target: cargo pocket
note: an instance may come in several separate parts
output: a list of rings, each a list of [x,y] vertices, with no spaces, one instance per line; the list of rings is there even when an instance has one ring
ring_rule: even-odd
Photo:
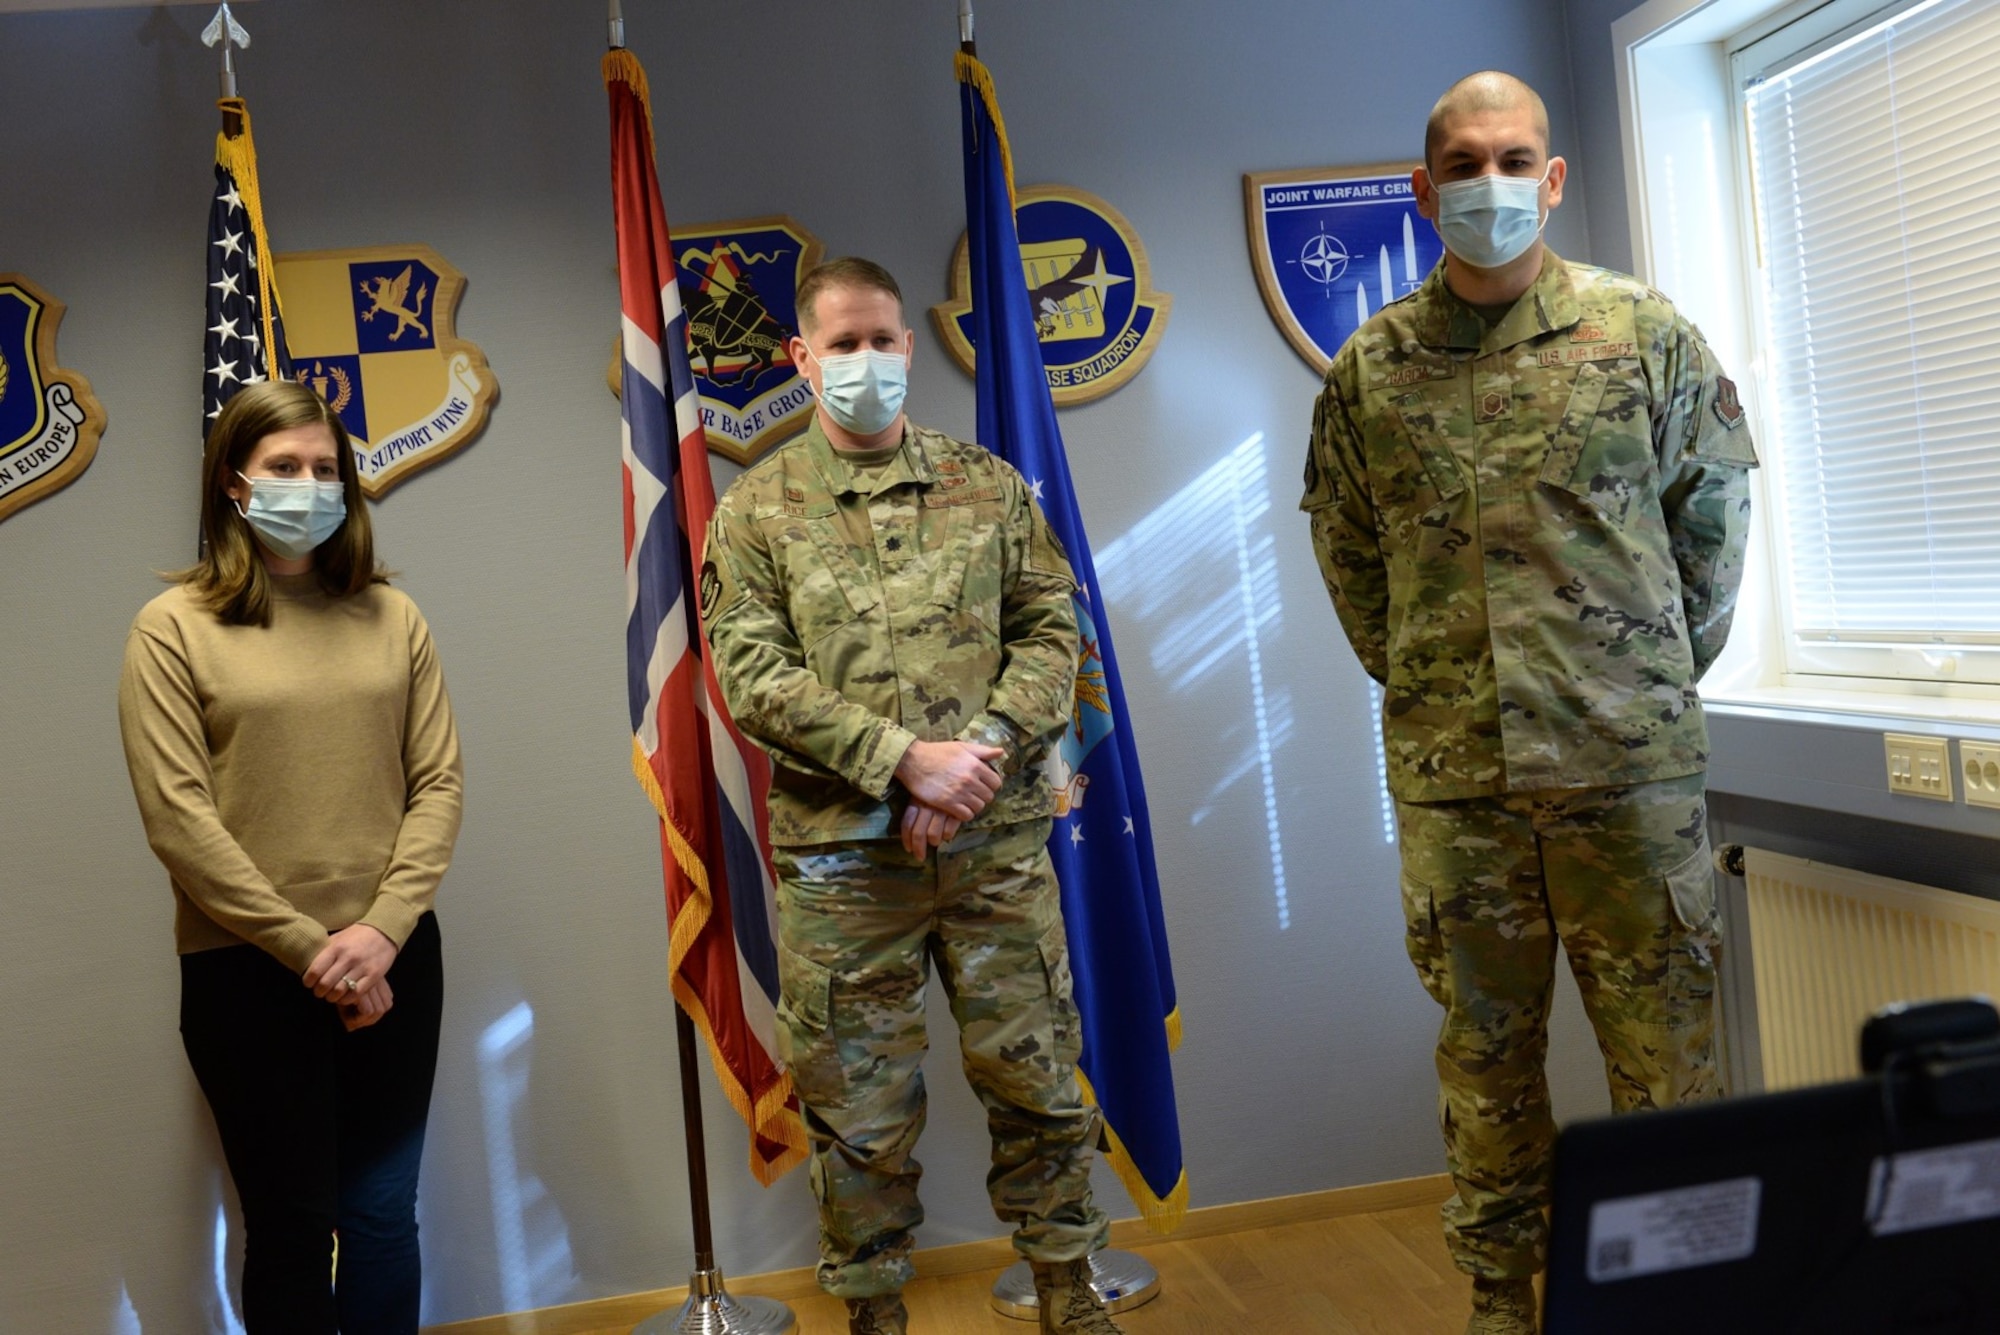
[[[1054,1056],[1060,1064],[1074,1065],[1080,1057],[1081,1040],[1079,1015],[1074,998],[1073,976],[1069,959],[1065,926],[1059,921],[1040,937],[1039,948],[1047,981]]]
[[[780,986],[776,1036],[777,1055],[791,1073],[801,1099],[811,1106],[829,1107],[840,1106],[843,1090],[836,1037],[833,1031],[833,975],[829,969],[792,950],[781,942],[778,949]]]
[[[1720,948],[1720,924],[1714,872],[1705,831],[1694,854],[1667,872],[1664,878],[1674,917],[1667,963],[1668,1021],[1675,1028],[1705,1024],[1711,1017],[1717,977],[1717,959]]]
[[[1448,1008],[1451,1003],[1443,941],[1437,917],[1433,892],[1428,885],[1404,873],[1400,882],[1406,925],[1406,949],[1425,989],[1439,1004]]]

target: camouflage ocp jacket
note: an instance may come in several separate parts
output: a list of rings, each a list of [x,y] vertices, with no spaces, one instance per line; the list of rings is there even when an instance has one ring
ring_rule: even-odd
[[[1661,294],[1625,276],[1550,255],[1534,285],[1491,327],[1447,289],[1442,262],[1416,292],[1379,310],[1337,353],[1316,404],[1302,501],[1323,575],[1346,633],[1367,672],[1384,686],[1383,724],[1391,791],[1403,801],[1439,801],[1515,791],[1602,786],[1682,776],[1705,768],[1708,739],[1695,683],[1725,642],[1740,580],[1749,514],[1747,471],[1757,460],[1735,391],[1696,329]]]
[[[1018,472],[986,450],[911,424],[898,445],[870,456],[837,452],[816,421],[804,434],[743,474],[724,495],[709,526],[701,579],[703,621],[725,698],[739,727],[776,761],[769,805],[772,843],[782,845],[891,836],[909,799],[893,772],[911,741],[967,740],[1004,747],[1003,786],[972,825],[993,825],[1050,815],[1055,801],[1038,759],[1071,717],[1078,645],[1072,569]]]

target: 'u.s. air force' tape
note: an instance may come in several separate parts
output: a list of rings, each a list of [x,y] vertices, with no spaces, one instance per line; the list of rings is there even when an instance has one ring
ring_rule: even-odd
[[[1597,1202],[1590,1211],[1586,1273],[1592,1283],[1603,1283],[1742,1259],[1754,1254],[1761,1197],[1761,1179],[1742,1177],[1703,1185]]]

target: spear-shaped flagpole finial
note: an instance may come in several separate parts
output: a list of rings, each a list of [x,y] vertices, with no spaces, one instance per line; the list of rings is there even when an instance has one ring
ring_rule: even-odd
[[[622,0],[608,0],[609,44],[612,49],[622,49],[625,45],[624,22],[622,11]]]
[[[228,3],[224,0],[200,36],[205,46],[222,46],[222,58],[220,80],[222,97],[235,98],[237,93],[232,47],[239,46],[247,49],[251,39],[248,33],[235,19]]]
[[[958,6],[961,47],[969,54],[974,52],[974,21],[972,0],[959,0]]]

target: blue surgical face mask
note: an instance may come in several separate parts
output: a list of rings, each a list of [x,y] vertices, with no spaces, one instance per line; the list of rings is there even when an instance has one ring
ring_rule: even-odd
[[[835,422],[850,433],[869,437],[886,429],[901,411],[907,390],[907,365],[903,354],[867,349],[855,353],[817,358],[823,371],[819,398]]]
[[[1436,184],[1438,207],[1436,226],[1447,249],[1467,264],[1484,269],[1502,268],[1528,251],[1539,235],[1546,220],[1540,206],[1540,189],[1548,174],[1546,169],[1542,178],[1532,179],[1491,174],[1464,180]]]
[[[346,518],[344,487],[341,482],[304,479],[249,478],[238,471],[252,489],[248,509],[236,507],[267,547],[283,558],[296,559],[306,556],[332,535]]]

